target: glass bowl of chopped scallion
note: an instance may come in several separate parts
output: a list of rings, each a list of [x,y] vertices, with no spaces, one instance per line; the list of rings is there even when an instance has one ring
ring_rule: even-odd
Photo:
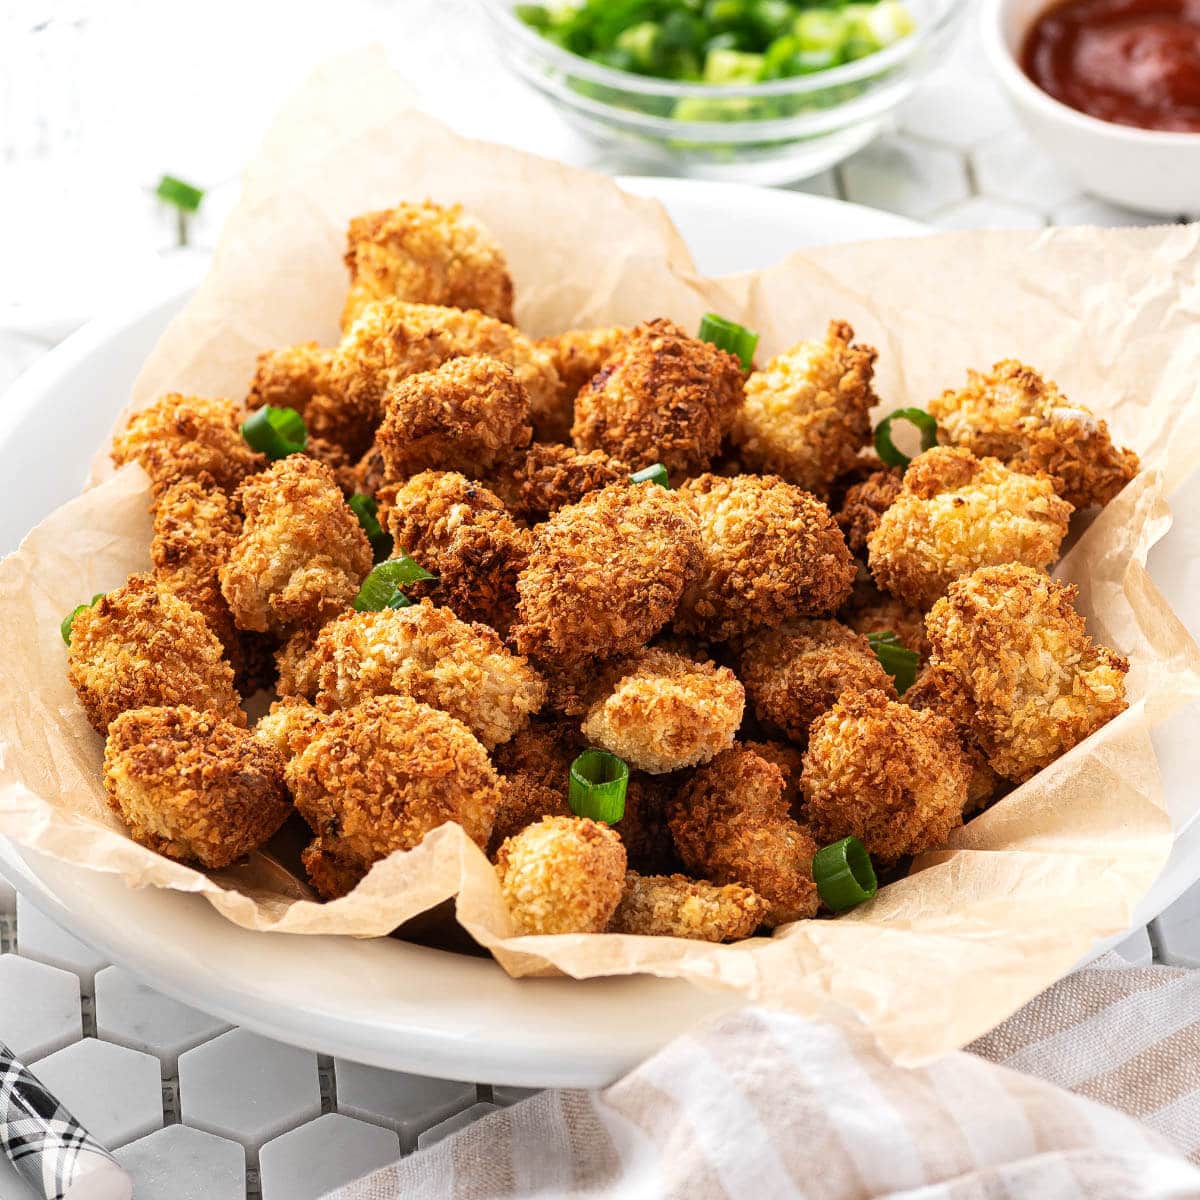
[[[782,183],[815,175],[860,148],[884,126],[890,113],[943,54],[966,0],[882,0],[809,3],[796,0],[555,0],[545,4],[480,0],[507,64],[559,107],[565,117],[591,137],[622,149],[640,169],[754,183]]]

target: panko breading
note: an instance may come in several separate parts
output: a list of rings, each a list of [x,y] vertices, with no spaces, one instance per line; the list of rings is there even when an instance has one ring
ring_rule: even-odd
[[[852,552],[856,554],[865,554],[867,546],[867,538],[877,527],[881,516],[895,501],[903,489],[903,473],[897,469],[882,469],[870,473],[865,479],[851,485],[846,491],[836,518]]]
[[[826,615],[838,608],[850,592],[855,572],[854,562],[827,507],[811,494],[776,477],[747,475],[727,479],[707,474],[688,482],[680,492],[690,498],[698,515],[703,554],[701,571],[682,598],[675,620],[675,629],[722,641],[760,626],[774,626],[797,617]]]
[[[269,470],[244,482],[237,495],[245,514],[244,530],[220,572],[222,591],[240,628],[284,634],[298,626],[321,624],[350,606],[373,562],[371,545],[327,466],[301,455],[291,455],[274,463]]]
[[[640,935],[690,938],[714,943],[747,938],[764,921],[768,903],[751,889],[740,884],[717,885],[678,874],[643,876],[632,870],[627,873],[624,892],[609,925],[609,932]]]
[[[1026,566],[1011,564],[981,569],[958,581],[930,612],[927,623],[933,663],[951,671],[969,703],[963,706],[965,720],[997,774],[1014,781],[1027,779],[1126,709],[1124,680],[1129,661],[1109,648],[1092,642],[1074,605],[1078,590]]]
[[[582,732],[589,742],[613,752],[632,766],[652,774],[661,774],[706,762],[731,745],[744,715],[745,691],[731,670],[708,662],[699,663],[661,649],[646,649],[624,660],[611,671],[603,694],[593,703],[582,724]]]
[[[278,675],[276,685],[278,695],[285,698],[294,696],[309,700],[315,699],[318,686],[318,664],[313,656],[314,645],[322,627],[303,627],[295,631],[276,651],[275,660]]]
[[[925,617],[922,611],[869,585],[860,593],[858,588],[838,617],[856,631],[863,634],[893,632],[905,647],[918,653],[923,662],[929,655],[929,647],[925,632]]]
[[[363,878],[370,867],[347,855],[337,838],[316,837],[301,853],[301,861],[311,885],[321,898],[327,901],[337,899],[351,892]]]
[[[95,605],[79,611],[73,620],[67,656],[68,676],[93,726],[102,734],[120,712],[137,708],[184,705],[211,712],[243,727],[247,722],[234,687],[234,673],[217,638],[202,615],[185,602],[158,585],[150,575],[133,575],[120,587],[103,596]]]
[[[268,712],[259,718],[250,731],[256,739],[279,753],[285,762],[301,752],[318,732],[325,715],[308,701],[298,696],[290,696],[273,702]]]
[[[968,449],[941,447],[924,452],[908,466],[901,495],[882,515],[875,531],[868,538],[869,566],[878,586],[913,605],[927,610],[955,580],[982,566],[1015,562],[1043,569],[1055,561],[1068,528],[1071,506],[1056,494],[1049,476],[1022,474],[1011,470],[994,458],[977,459]]]
[[[801,782],[803,763],[803,751],[798,747],[782,741],[745,741],[741,743],[744,749],[752,751],[763,759],[779,768],[784,780],[783,798],[794,816],[801,820],[802,801]]]
[[[208,474],[219,488],[231,491],[246,477],[262,470],[267,464],[266,458],[252,449],[241,436],[239,411],[232,402],[171,393],[131,415],[123,432],[113,438],[111,459],[118,467],[132,461],[138,461],[157,488],[185,478]]]
[[[880,664],[867,639],[834,619],[795,621],[779,629],[760,630],[746,638],[740,651],[738,672],[757,718],[797,742],[806,742],[812,722],[830,709],[845,690],[866,691],[876,688],[895,698],[894,682]]]
[[[493,764],[501,776],[502,796],[496,813],[489,850],[492,855],[501,843],[544,816],[572,816],[568,798],[570,764],[582,748],[578,728],[567,722],[539,722],[526,725],[509,741],[497,747],[493,753]]]
[[[635,327],[576,397],[572,439],[577,448],[586,451],[600,449],[638,469],[661,462],[675,480],[705,471],[718,453],[743,401],[743,379],[738,358],[704,341],[690,337],[670,321],[659,319]]]
[[[854,466],[858,452],[870,437],[869,410],[877,401],[871,386],[876,350],[870,346],[853,344],[853,329],[845,321],[831,321],[824,341],[801,341],[768,362],[765,368],[752,372],[745,382],[745,403],[734,424],[732,436],[744,471],[773,474],[819,495],[825,495],[835,478]]]
[[[991,456],[1024,473],[1044,472],[1052,478],[1058,495],[1078,509],[1107,504],[1139,470],[1138,456],[1131,450],[1114,447],[1106,422],[1084,406],[1067,401],[1053,381],[1045,380],[1036,370],[1015,360],[1003,360],[986,373],[969,371],[967,385],[959,390],[948,390],[928,403],[928,410],[937,420],[942,441],[966,447],[980,457]]]
[[[355,869],[361,874],[393,851],[414,848],[430,830],[454,821],[480,846],[486,846],[500,795],[500,782],[482,745],[460,720],[406,696],[378,696],[324,718],[317,734],[287,765],[285,777],[298,809],[321,843],[310,851],[308,859],[320,858],[328,875],[330,858],[340,865],[340,879],[353,885]],[[310,869],[310,877],[320,889],[320,872]]]
[[[583,453],[565,445],[535,443],[506,470],[493,476],[489,482],[508,508],[515,516],[534,524],[539,523],[561,508],[579,501],[587,494],[610,484],[627,481],[631,473],[629,466],[599,450]]]
[[[407,608],[347,613],[325,626],[318,637],[311,657],[318,675],[317,707],[326,712],[351,707],[370,697],[387,694],[406,695],[449,713],[463,722],[488,749],[510,739],[544,703],[546,685],[524,659],[511,653],[493,630],[480,624],[467,625],[449,611],[426,600]]]
[[[626,326],[574,330],[538,340],[536,344],[549,353],[559,376],[559,385],[556,409],[540,414],[535,424],[535,437],[538,442],[555,443],[568,441],[574,417],[574,401],[580,390],[601,369],[605,362],[619,347],[631,331]]]
[[[953,830],[961,824],[969,776],[952,722],[930,711],[918,711],[892,699],[880,689],[863,693],[848,692],[811,727],[802,780],[807,818],[823,843],[827,844],[853,834],[879,863],[889,864],[907,856],[943,846]]]
[[[349,222],[345,260],[352,281],[342,315],[343,328],[352,322],[367,302],[389,298],[461,309],[475,309],[512,324],[514,291],[503,251],[483,223],[463,211],[461,205],[444,206],[427,200],[423,203],[407,203],[357,216]]]
[[[110,806],[124,819],[134,839],[156,852],[183,862],[197,862],[209,869],[221,869],[261,846],[276,832],[291,810],[283,784],[284,758],[246,731],[215,715],[186,706],[137,708],[120,714],[109,726],[104,759],[104,780]]]
[[[626,871],[626,853],[619,837],[609,826],[584,818],[553,816],[529,826],[500,845],[495,863],[502,893],[515,924],[524,935],[603,932],[622,896]]]
[[[743,746],[735,746],[695,772],[675,798],[670,810],[669,823],[680,857],[691,872],[719,884],[741,884],[750,888],[768,903],[761,922],[770,927],[817,915],[819,900],[810,865],[817,846],[808,832],[791,817],[784,795],[784,778],[779,768]]]
[[[454,358],[432,371],[410,376],[400,381],[384,398],[384,417],[375,437],[389,479],[400,481],[426,469],[468,472],[476,476],[511,458],[530,438],[528,393],[507,363],[478,355]]]
[[[517,582],[519,623],[512,630],[520,653],[569,665],[630,652],[641,647],[671,619],[683,590],[696,572],[700,559],[695,516],[682,494],[648,483],[610,485],[561,510],[535,529],[532,549]]]

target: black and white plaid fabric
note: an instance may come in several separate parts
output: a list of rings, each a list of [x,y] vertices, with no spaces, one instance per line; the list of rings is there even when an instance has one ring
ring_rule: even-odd
[[[48,1200],[63,1200],[72,1184],[96,1168],[98,1159],[116,1165],[112,1158],[13,1055],[9,1048],[0,1043],[0,1145],[23,1177]]]

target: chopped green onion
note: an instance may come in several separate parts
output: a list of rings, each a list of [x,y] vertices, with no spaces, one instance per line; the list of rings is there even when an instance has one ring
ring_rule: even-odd
[[[892,630],[869,632],[867,638],[880,664],[894,680],[897,692],[901,697],[915,681],[920,661],[919,654],[905,646]]]
[[[651,21],[645,21],[627,28],[616,38],[614,48],[630,55],[638,69],[648,72],[653,71],[659,64],[662,57],[661,29],[658,23]]]
[[[398,608],[405,607],[412,603],[403,593],[402,588],[408,584],[436,578],[403,552],[400,556],[378,564],[367,576],[356,595],[353,606],[356,611],[381,611],[386,608]]]
[[[870,856],[862,842],[856,837],[850,836],[819,849],[812,859],[812,874],[823,903],[834,912],[845,911],[874,897],[878,888],[877,880]]]
[[[264,405],[253,413],[242,425],[241,432],[244,439],[252,448],[275,460],[303,451],[307,444],[307,430],[304,420],[295,409],[288,407],[276,407]]]
[[[926,451],[937,445],[937,424],[935,418],[921,408],[910,407],[896,410],[883,419],[876,428],[874,434],[874,446],[881,460],[888,466],[906,468],[912,460],[894,445],[891,435],[891,425],[897,418],[913,425],[921,432],[921,450]]]
[[[172,206],[187,212],[195,212],[199,207],[205,194],[203,190],[173,176],[164,174],[155,188],[155,195]]]
[[[358,519],[372,547],[374,562],[378,564],[390,558],[394,548],[393,538],[383,530],[378,520],[378,504],[373,498],[363,493],[354,493],[347,503]]]
[[[670,484],[667,470],[662,463],[655,463],[630,475],[630,481],[634,483],[651,482],[670,490]]]
[[[628,766],[623,760],[607,751],[596,749],[586,749],[572,762],[569,775],[569,804],[573,812],[578,816],[613,824],[621,820],[624,814],[626,789],[629,775]]]
[[[705,58],[703,77],[703,83],[715,85],[750,84],[757,82],[762,78],[766,60],[762,54],[730,49],[713,49],[709,50]]]
[[[65,644],[70,646],[71,642],[73,622],[78,613],[95,605],[97,601],[103,597],[106,593],[96,593],[88,603],[76,605],[60,624],[60,633]]]
[[[754,352],[759,339],[759,335],[739,324],[713,313],[707,313],[702,317],[698,337],[738,357],[744,370],[749,370],[752,364]]]

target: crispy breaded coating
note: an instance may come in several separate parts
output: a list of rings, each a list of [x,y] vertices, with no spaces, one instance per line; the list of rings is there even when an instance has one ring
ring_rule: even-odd
[[[923,661],[928,657],[929,647],[925,632],[925,618],[921,610],[878,590],[871,585],[860,592],[857,590],[839,616],[851,628],[862,634],[893,632],[905,647],[918,653]]]
[[[593,703],[582,723],[582,732],[591,744],[605,748],[635,767],[652,774],[661,774],[706,762],[731,745],[742,720],[746,693],[732,671],[709,662],[699,663],[661,649],[645,649],[620,662],[610,674],[603,694]]]
[[[1092,641],[1074,604],[1078,590],[1019,563],[983,568],[958,581],[928,615],[927,628],[933,651],[932,662],[951,671],[968,703],[963,706],[967,725],[987,754],[992,768],[1005,779],[1023,781],[1090,735],[1126,708],[1124,678],[1130,664],[1122,655]]]
[[[358,490],[358,465],[344,447],[338,443],[323,438],[309,437],[304,453],[308,456],[322,463],[330,469],[339,488],[348,499]]]
[[[815,916],[820,902],[810,868],[817,846],[808,832],[791,817],[784,795],[785,780],[779,768],[743,746],[735,746],[695,772],[677,795],[670,808],[669,824],[680,856],[690,872],[719,884],[741,884],[752,889],[768,903],[761,923],[770,927]]]
[[[627,873],[624,892],[609,925],[609,932],[653,936],[683,937],[716,943],[747,938],[764,921],[768,903],[751,889],[739,884],[717,885],[678,874],[643,876],[632,870]]]
[[[868,537],[877,528],[880,516],[895,502],[903,487],[903,472],[894,468],[885,468],[871,473],[862,481],[852,484],[846,491],[840,508],[835,516],[852,552],[865,555]]]
[[[224,657],[220,642],[199,611],[158,585],[150,575],[133,575],[122,585],[76,615],[71,627],[71,641],[67,652],[68,676],[93,726],[102,734],[120,712],[144,707],[185,705],[211,712],[243,727],[246,720],[234,688],[234,671]]]
[[[885,864],[944,845],[952,830],[961,824],[969,775],[952,722],[932,712],[915,710],[890,698],[883,690],[844,693],[834,707],[811,726],[802,779],[807,818],[823,845],[850,835],[858,837],[877,861]]]
[[[295,454],[274,462],[269,470],[246,481],[236,494],[246,516],[242,533],[220,573],[222,591],[240,628],[285,634],[300,626],[321,624],[349,607],[373,562],[371,547],[357,518],[347,504],[329,468],[311,458]]]
[[[797,617],[825,615],[835,610],[849,594],[855,572],[854,562],[827,507],[809,493],[772,476],[746,475],[728,479],[706,474],[687,483],[682,491],[692,502],[699,518],[703,559],[700,574],[684,594],[674,624],[678,631],[724,640],[759,626],[774,626]]]
[[[452,359],[432,371],[404,378],[384,396],[384,417],[375,437],[389,479],[401,480],[427,469],[462,471],[477,477],[510,458],[530,440],[529,395],[510,367],[499,360],[481,356],[469,356]]]
[[[259,718],[250,731],[256,739],[279,753],[285,762],[301,752],[316,735],[326,714],[299,696],[290,696],[273,702],[268,712]]]
[[[325,712],[349,708],[374,695],[404,694],[448,713],[462,721],[488,749],[510,739],[543,704],[546,685],[525,659],[511,653],[493,630],[480,624],[467,625],[447,610],[426,601],[401,609],[347,613],[325,626],[316,640],[313,656],[318,675],[317,707]]]
[[[318,664],[313,655],[315,644],[322,627],[299,627],[275,652],[275,662],[278,673],[276,687],[278,695],[285,698],[295,696],[311,701],[315,698],[318,686]]]
[[[1071,506],[1056,494],[1048,475],[1031,476],[1010,470],[995,458],[977,459],[968,449],[937,447],[915,458],[907,469],[902,492],[881,517],[876,530],[868,537],[869,565],[878,586],[913,605],[927,610],[955,580],[982,566],[1016,562],[1043,569],[1055,561],[1068,528]]]
[[[356,465],[354,472],[355,476],[355,490],[374,497],[383,488],[387,481],[382,455],[377,446],[372,445]]]
[[[617,350],[630,331],[626,326],[574,330],[538,340],[535,344],[549,353],[559,376],[559,385],[556,407],[541,414],[535,424],[535,438],[538,442],[553,443],[569,441],[574,415],[574,401],[579,392],[602,367],[607,359]]]
[[[242,729],[212,714],[183,705],[132,709],[117,716],[108,729],[104,760],[104,780],[110,806],[122,817],[135,841],[158,853],[183,862],[196,862],[209,869],[221,869],[261,846],[276,832],[291,810],[283,784],[284,760],[277,752]]]
[[[784,780],[784,790],[783,797],[794,817],[801,819],[802,800],[801,783],[803,764],[803,752],[799,747],[780,741],[743,741],[742,746],[779,768]]]
[[[316,837],[301,853],[301,861],[312,887],[323,900],[337,899],[351,892],[366,874],[370,864],[364,864],[355,858],[347,856],[337,838]]]
[[[1044,472],[1051,477],[1058,495],[1078,509],[1107,504],[1139,470],[1138,456],[1131,450],[1114,447],[1106,422],[1082,405],[1068,401],[1053,381],[1045,380],[1035,369],[1015,360],[1003,360],[986,373],[968,371],[968,382],[961,390],[948,390],[928,403],[928,410],[937,420],[942,441],[966,447],[980,457],[994,456],[1015,470],[1031,474]]]
[[[564,506],[576,503],[589,493],[611,484],[627,481],[631,473],[629,466],[599,450],[583,453],[569,446],[547,443],[535,443],[507,469],[493,476],[490,482],[496,493],[514,515],[533,524],[539,523]]]
[[[495,863],[502,893],[515,924],[524,935],[603,932],[622,896],[626,870],[626,854],[620,839],[609,826],[584,818],[551,816],[529,826],[500,845]]]
[[[559,511],[536,529],[528,561],[518,579],[518,623],[512,632],[521,653],[570,665],[582,663],[589,658],[606,658],[638,649],[670,620],[680,597],[699,566],[700,553],[695,516],[685,497],[650,482],[610,485]]]
[[[600,449],[638,469],[661,462],[675,480],[705,471],[716,456],[743,402],[743,380],[739,359],[721,349],[689,336],[667,319],[657,319],[635,327],[576,397],[572,440],[580,451]]]
[[[171,393],[131,415],[123,432],[113,438],[111,457],[117,467],[132,461],[138,461],[158,489],[177,480],[207,473],[221,489],[232,491],[245,478],[263,469],[267,462],[265,457],[251,449],[241,436],[239,411],[232,402]]]
[[[740,651],[738,672],[757,718],[797,742],[806,743],[812,722],[829,710],[845,690],[866,691],[876,688],[895,699],[894,682],[880,664],[867,639],[834,619],[794,621],[778,629],[762,629],[747,637]]]
[[[484,224],[457,205],[444,206],[428,200],[423,203],[404,202],[392,208],[355,216],[349,223],[345,261],[352,281],[342,315],[342,327],[347,327],[369,301],[389,298],[461,309],[475,309],[512,324],[514,290],[504,253]]]
[[[464,724],[453,717],[404,695],[377,696],[324,718],[315,737],[287,765],[285,777],[298,809],[321,843],[308,857],[333,858],[344,881],[352,880],[355,867],[361,872],[394,851],[414,848],[430,830],[448,822],[457,822],[480,847],[487,844],[500,794],[499,780],[482,745]],[[311,872],[315,886],[324,886],[318,872]]]
[[[501,843],[544,816],[571,816],[568,798],[570,764],[583,747],[578,728],[568,722],[535,722],[525,726],[509,741],[495,748],[492,756],[494,765],[501,776],[502,795],[495,819],[488,853],[493,855]]]
[[[836,477],[854,466],[859,449],[866,445],[870,435],[869,409],[878,401],[871,388],[876,349],[853,343],[853,330],[847,322],[831,320],[824,341],[802,340],[749,375],[745,384],[745,403],[734,424],[732,435],[744,471],[776,475],[819,495],[825,495]]]

